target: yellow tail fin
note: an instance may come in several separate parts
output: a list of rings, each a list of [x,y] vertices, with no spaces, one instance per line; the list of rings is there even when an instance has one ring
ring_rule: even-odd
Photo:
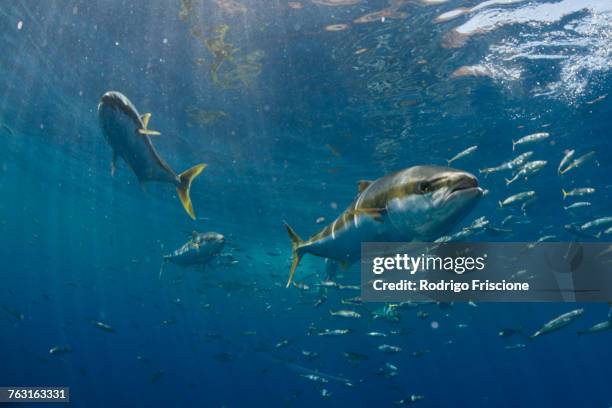
[[[192,181],[206,168],[207,164],[199,164],[187,170],[179,175],[180,184],[176,188],[181,202],[185,210],[191,218],[195,220],[196,216],[195,215],[190,197],[190,189]]]
[[[292,255],[293,259],[291,267],[288,281],[285,287],[289,287],[291,285],[295,271],[301,259],[302,255],[298,251],[300,247],[304,243],[291,227],[285,222],[284,224],[288,234],[292,242]]]

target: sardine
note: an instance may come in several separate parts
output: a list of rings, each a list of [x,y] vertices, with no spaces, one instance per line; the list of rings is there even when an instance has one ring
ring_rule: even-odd
[[[539,133],[534,133],[523,137],[516,141],[512,141],[512,149],[514,152],[516,145],[521,145],[533,143],[541,141],[549,137],[551,135],[547,132],[537,132]]]
[[[478,149],[478,145],[474,145],[457,154],[453,157],[451,159],[447,160],[448,165],[457,160],[467,156],[469,155]]]
[[[572,210],[585,207],[591,206],[591,203],[582,201],[583,202],[576,202],[568,206],[564,206],[564,209],[567,210]]]
[[[511,205],[524,202],[525,201],[531,199],[535,197],[535,191],[529,191],[525,192],[522,192],[508,197],[502,201],[499,201],[500,208],[503,208],[505,206]]]
[[[562,170],[565,165],[569,162],[574,155],[575,154],[575,150],[572,149],[572,150],[567,151],[560,163],[558,167],[558,173],[561,174],[562,174]]]
[[[515,181],[520,178],[525,178],[525,181],[529,177],[535,174],[541,170],[547,163],[547,161],[541,160],[529,162],[524,165],[516,173],[512,179],[506,179],[506,185],[509,185]]]
[[[592,152],[587,153],[584,155],[575,160],[569,165],[564,169],[560,171],[560,174],[564,174],[570,170],[576,168],[577,168],[583,164],[588,160],[595,155],[595,151],[590,151]]]
[[[606,226],[610,224],[612,224],[612,216],[607,216],[609,217],[603,217],[584,223],[580,228],[583,230],[587,230],[595,228],[601,228]]]
[[[531,339],[556,331],[570,324],[578,318],[584,313],[584,309],[580,308],[571,311],[563,314],[555,318],[543,325],[540,329],[530,336]]]
[[[595,188],[587,187],[585,188],[578,188],[571,190],[568,192],[563,189],[562,188],[563,199],[565,199],[568,197],[575,197],[587,195],[592,194],[596,191]]]
[[[610,330],[612,327],[612,321],[608,320],[604,321],[596,324],[589,328],[577,332],[578,335],[586,334],[597,333]]]

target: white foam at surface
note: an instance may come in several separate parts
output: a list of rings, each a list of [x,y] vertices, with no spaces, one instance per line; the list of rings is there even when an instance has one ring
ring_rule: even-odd
[[[535,96],[545,96],[564,100],[571,104],[579,102],[582,96],[593,91],[598,75],[609,72],[612,68],[612,0],[605,1],[601,0],[591,1],[566,0],[556,3],[529,4],[513,9],[487,9],[476,14],[465,23],[454,29],[458,33],[467,37],[476,34],[481,36],[507,25],[527,26],[526,30],[521,29],[490,45],[487,52],[475,66],[485,69],[490,77],[501,83],[508,83],[518,81],[524,78],[523,74],[530,64],[549,64],[557,67],[555,78],[543,78],[530,92]],[[561,29],[557,23],[564,19],[570,19]]]

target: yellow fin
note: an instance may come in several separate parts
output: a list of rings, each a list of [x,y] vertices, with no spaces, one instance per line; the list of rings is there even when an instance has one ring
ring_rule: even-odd
[[[180,182],[176,189],[179,196],[181,202],[185,210],[191,218],[195,220],[196,216],[195,215],[190,197],[190,189],[192,181],[206,168],[207,164],[199,164],[182,173],[178,176]]]
[[[146,129],[138,129],[139,134],[149,136],[157,136],[161,135],[161,133],[157,131],[151,130],[144,128]]]
[[[357,182],[358,186],[358,193],[361,193],[368,187],[372,184],[372,181],[366,180],[361,180]]]
[[[151,117],[151,113],[146,113],[140,117],[143,123],[143,129],[147,129],[148,128],[148,124]]]
[[[292,256],[293,258],[288,281],[286,285],[287,288],[291,285],[295,271],[301,259],[302,255],[298,251],[300,247],[304,242],[286,222],[284,224],[288,234],[292,242]]]

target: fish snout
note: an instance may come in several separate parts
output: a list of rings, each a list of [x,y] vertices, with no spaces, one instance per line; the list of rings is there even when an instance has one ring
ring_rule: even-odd
[[[224,244],[225,242],[225,238],[222,234],[213,232],[209,233],[207,233],[204,238],[205,242]]]
[[[98,105],[98,109],[104,106],[114,107],[121,106],[125,106],[127,105],[125,96],[119,92],[115,91],[109,91],[104,93],[100,100],[100,102]]]
[[[469,173],[465,172],[460,172],[457,176],[453,181],[450,186],[450,193],[459,192],[465,190],[473,190],[477,192],[482,193],[482,189],[479,187],[479,183],[477,178],[473,175]]]

